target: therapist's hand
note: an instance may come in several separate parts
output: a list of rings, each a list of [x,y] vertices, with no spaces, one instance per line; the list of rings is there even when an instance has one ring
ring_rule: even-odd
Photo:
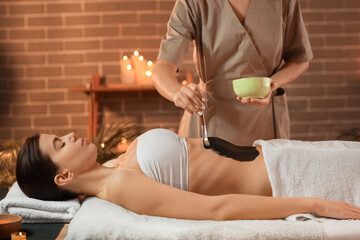
[[[192,114],[196,113],[194,114],[202,115],[202,111],[205,109],[205,105],[206,99],[199,86],[193,83],[189,83],[181,86],[179,90],[173,93],[171,97],[172,97],[174,104],[178,107],[180,107]]]
[[[245,104],[257,106],[264,106],[269,104],[272,93],[272,91],[270,91],[270,92],[266,97],[262,98],[245,98],[237,97],[237,101],[238,100]]]
[[[271,89],[268,95],[263,98],[245,98],[237,97],[237,101],[238,100],[245,104],[257,106],[264,106],[269,104],[271,98],[272,92],[272,91],[276,89],[277,87],[276,83],[273,80],[271,84]]]

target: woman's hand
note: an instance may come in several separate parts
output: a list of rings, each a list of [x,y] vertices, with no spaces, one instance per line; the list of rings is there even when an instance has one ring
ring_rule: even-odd
[[[204,95],[200,89],[199,86],[193,83],[189,83],[181,86],[179,90],[172,94],[172,99],[174,103],[177,107],[180,107],[192,114],[196,113],[200,115],[202,115],[202,111],[205,109],[205,105],[206,99]]]
[[[345,202],[339,202],[322,199],[318,199],[317,203],[316,204],[316,211],[315,213],[320,216],[339,219],[360,219],[360,208]]]

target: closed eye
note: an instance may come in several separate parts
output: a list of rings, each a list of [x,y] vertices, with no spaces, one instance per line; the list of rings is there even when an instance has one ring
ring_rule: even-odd
[[[56,137],[55,137],[53,141],[53,146],[55,151],[59,151],[61,149],[65,146],[65,142],[62,142],[60,138]]]

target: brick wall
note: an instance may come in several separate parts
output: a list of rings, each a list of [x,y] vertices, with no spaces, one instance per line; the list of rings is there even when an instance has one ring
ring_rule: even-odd
[[[1,0],[0,6],[0,142],[12,138],[17,139],[37,131],[61,134],[74,129],[81,135],[86,134],[88,108],[87,94],[67,91],[70,86],[87,83],[93,74],[98,73],[106,76],[106,82],[112,83],[120,81],[119,61],[124,54],[130,55],[136,48],[148,60],[155,60],[161,39],[166,31],[166,23],[175,0],[83,0],[69,1]],[[291,118],[292,137],[299,139],[333,139],[342,130],[360,126],[360,0],[301,0],[303,13],[310,36],[315,57],[307,73],[287,87]],[[153,91],[144,92],[109,93],[100,95],[101,105],[99,119],[103,125],[111,122],[124,121],[135,122],[147,129],[157,127],[163,127],[177,130],[182,111]],[[194,71],[190,51],[183,65],[182,71]],[[183,74],[179,74],[179,79],[183,78]]]
[[[360,129],[360,0],[301,0],[303,15],[310,38],[314,55],[314,58],[307,72],[301,77],[287,87],[291,121],[291,128],[292,138],[305,139],[311,140],[332,139],[336,138],[341,131],[356,127]]]

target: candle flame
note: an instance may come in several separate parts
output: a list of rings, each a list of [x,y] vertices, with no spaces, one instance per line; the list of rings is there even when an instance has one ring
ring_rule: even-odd
[[[100,146],[103,150],[105,148],[105,144],[103,143],[102,142]]]
[[[122,145],[123,144],[127,142],[127,139],[126,138],[122,138],[121,141]]]
[[[132,66],[131,65],[127,65],[127,70],[131,70],[132,68]]]
[[[152,75],[151,71],[147,70],[149,71],[146,71],[146,76],[150,77]]]
[[[124,61],[128,60],[128,57],[125,55],[123,58]]]
[[[136,49],[134,52],[135,57],[136,56],[140,55],[139,54],[139,53]]]
[[[144,57],[143,56],[139,56],[139,60],[142,61],[144,60]]]
[[[152,64],[152,61],[148,61],[147,64],[148,66],[152,66],[153,62]]]
[[[185,80],[183,80],[181,84],[184,86],[187,85],[187,81]]]

